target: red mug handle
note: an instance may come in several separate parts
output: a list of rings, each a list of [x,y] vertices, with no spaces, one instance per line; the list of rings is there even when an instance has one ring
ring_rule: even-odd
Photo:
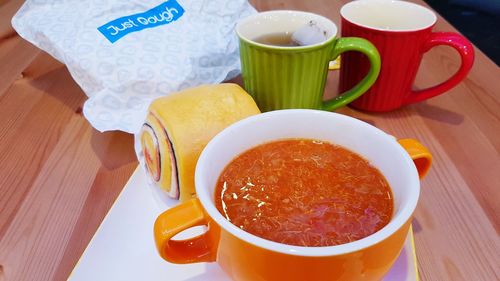
[[[457,72],[447,80],[435,86],[425,89],[416,91],[412,91],[406,100],[404,104],[416,103],[444,93],[454,87],[464,79],[472,67],[474,60],[474,49],[471,43],[461,35],[449,32],[436,32],[431,34],[431,35],[424,46],[424,53],[430,50],[432,47],[440,45],[446,45],[452,47],[460,54],[461,60],[461,65]]]

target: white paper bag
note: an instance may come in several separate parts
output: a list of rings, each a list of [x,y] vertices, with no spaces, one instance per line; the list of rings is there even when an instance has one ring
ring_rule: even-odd
[[[101,131],[120,130],[132,133],[138,132],[145,118],[149,104],[153,99],[185,88],[208,83],[218,83],[236,76],[240,70],[237,36],[233,30],[239,19],[255,13],[255,9],[245,0],[198,0],[134,1],[27,0],[11,21],[19,35],[64,63],[75,80],[89,97],[83,108],[84,115],[95,128]]]

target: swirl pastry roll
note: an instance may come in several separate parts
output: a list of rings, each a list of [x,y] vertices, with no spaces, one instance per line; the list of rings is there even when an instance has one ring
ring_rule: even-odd
[[[184,201],[191,198],[195,194],[194,181],[194,172],[199,155],[208,142],[218,133],[231,124],[246,117],[260,113],[259,109],[249,94],[236,84],[227,83],[215,85],[205,85],[184,90],[155,100],[150,106],[148,116],[141,130],[139,137],[147,173],[151,180],[171,197]]]

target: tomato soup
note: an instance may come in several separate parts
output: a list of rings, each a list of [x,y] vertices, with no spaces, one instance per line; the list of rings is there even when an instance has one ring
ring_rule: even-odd
[[[393,211],[393,197],[389,186],[383,175],[364,158],[340,146],[318,140],[306,139],[286,139],[263,144],[246,151],[231,161],[223,171],[218,180],[215,193],[215,204],[221,214],[233,224],[246,231],[262,238],[285,244],[310,247],[331,246],[350,242],[361,239],[381,229],[390,221]]]

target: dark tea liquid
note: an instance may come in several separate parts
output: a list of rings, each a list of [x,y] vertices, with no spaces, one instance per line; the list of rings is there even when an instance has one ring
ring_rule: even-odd
[[[255,42],[267,45],[278,46],[289,47],[300,46],[299,44],[292,39],[292,33],[288,32],[278,32],[280,33],[275,33],[267,34],[260,36],[254,39]]]
[[[364,158],[342,147],[321,141],[305,139],[290,139],[266,143],[253,148],[243,153],[230,162],[219,177],[215,193],[215,205],[223,216],[236,226],[259,237],[281,243],[300,246],[331,246],[351,242],[369,236],[383,227],[391,220],[393,209],[393,200],[391,191],[385,177]]]

